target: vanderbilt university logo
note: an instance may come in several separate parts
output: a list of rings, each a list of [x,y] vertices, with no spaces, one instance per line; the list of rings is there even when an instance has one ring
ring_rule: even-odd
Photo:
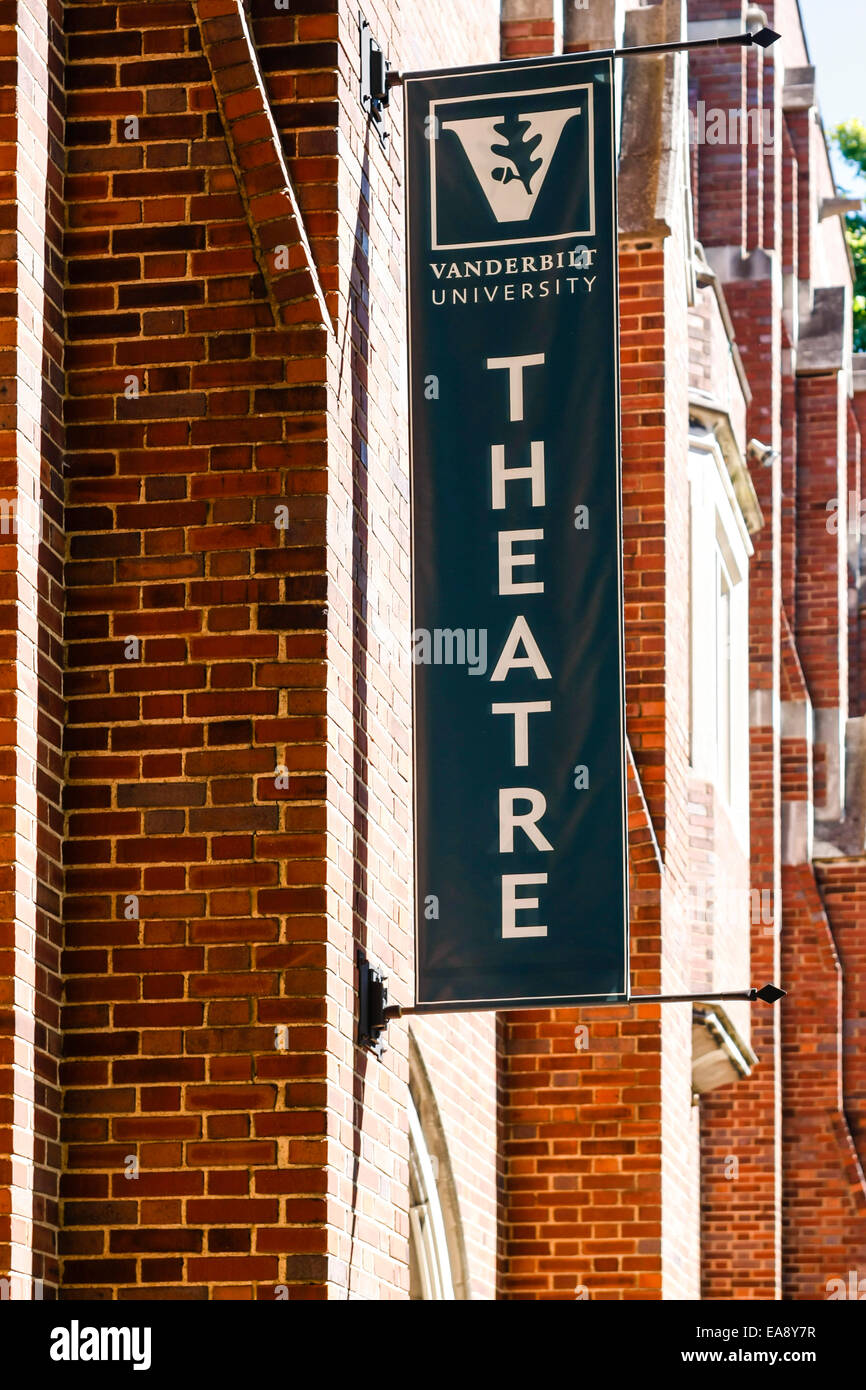
[[[431,101],[428,120],[431,154],[432,250],[554,240],[594,235],[593,150],[593,92],[591,84]]]

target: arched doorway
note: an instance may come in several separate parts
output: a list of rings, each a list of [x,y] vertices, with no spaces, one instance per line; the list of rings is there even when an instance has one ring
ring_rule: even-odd
[[[436,1165],[428,1150],[417,1111],[410,1095],[409,1103],[410,1165],[409,1197],[410,1201],[410,1298],[414,1300],[454,1300],[454,1290],[444,1220],[436,1182]]]
[[[464,1246],[454,1181],[437,1104],[417,1042],[410,1032],[410,1092],[408,1106],[410,1148],[409,1162],[410,1270],[410,1300],[466,1300],[469,1296]]]

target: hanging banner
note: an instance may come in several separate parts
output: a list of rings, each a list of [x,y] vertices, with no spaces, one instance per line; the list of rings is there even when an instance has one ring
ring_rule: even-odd
[[[404,79],[411,421],[416,934],[416,1004],[467,1009],[625,999],[629,990],[625,791],[613,58],[596,54],[408,76]]]

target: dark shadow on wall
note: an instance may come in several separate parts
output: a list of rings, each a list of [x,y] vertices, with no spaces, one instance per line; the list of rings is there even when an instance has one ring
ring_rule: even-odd
[[[368,753],[369,591],[369,509],[367,448],[369,345],[369,213],[368,209],[370,128],[368,124],[362,160],[360,197],[356,216],[352,270],[340,376],[348,369],[351,380],[353,493],[352,581],[353,751],[353,945],[355,953],[368,951],[368,905],[369,767]],[[347,1274],[347,1297],[352,1297],[351,1279],[357,1229],[359,1176],[364,1118],[364,1098],[370,1054],[356,1044],[353,1083],[353,1153],[350,1208],[351,1212],[350,1245]],[[354,996],[358,999],[357,958]]]

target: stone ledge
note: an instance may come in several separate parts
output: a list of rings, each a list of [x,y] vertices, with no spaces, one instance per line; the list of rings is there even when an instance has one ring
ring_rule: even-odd
[[[846,353],[848,301],[845,287],[815,289],[812,313],[800,320],[800,330],[797,347],[797,376],[841,371],[845,366]]]
[[[814,66],[804,66],[799,68],[791,68],[786,71],[781,103],[784,110],[808,109],[816,105],[816,75]]]
[[[285,306],[309,303],[308,321],[320,323],[333,332],[331,317],[271,109],[242,0],[193,0],[193,8],[210,70],[229,153],[275,324],[287,321]],[[285,246],[281,265],[275,252]]]

